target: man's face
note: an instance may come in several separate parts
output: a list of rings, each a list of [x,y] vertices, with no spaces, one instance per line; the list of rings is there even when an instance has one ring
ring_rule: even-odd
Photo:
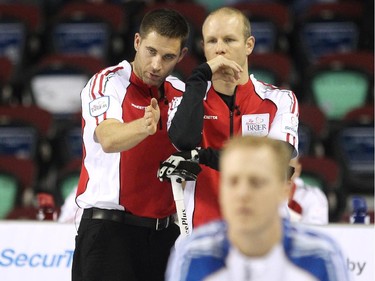
[[[172,72],[175,66],[183,57],[186,52],[185,47],[181,52],[181,40],[176,38],[170,38],[159,35],[156,31],[152,31],[143,39],[138,32],[135,36],[134,43],[135,50],[137,51],[133,64],[136,75],[143,80],[143,82],[151,86],[160,86],[168,75]]]
[[[229,59],[233,60],[243,67],[246,66],[248,56],[252,51],[254,44],[254,38],[252,37],[245,39],[244,32],[244,25],[242,20],[239,16],[229,15],[223,13],[219,13],[210,16],[206,21],[202,28],[204,53],[207,61],[219,55],[222,55]]]
[[[266,230],[273,227],[275,223],[279,220],[279,205],[286,201],[288,193],[288,186],[286,181],[282,178],[273,153],[269,148],[263,147],[258,148],[241,148],[233,150],[224,156],[221,167],[220,198],[220,203],[223,216],[228,223],[229,228],[231,232],[253,235],[260,234]]]

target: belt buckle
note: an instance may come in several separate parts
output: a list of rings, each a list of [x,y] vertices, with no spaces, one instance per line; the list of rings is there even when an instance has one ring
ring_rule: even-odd
[[[171,217],[167,217],[166,220],[166,222],[164,226],[160,223],[161,221],[158,217],[156,220],[156,231],[158,231],[168,227],[169,226],[170,218]]]

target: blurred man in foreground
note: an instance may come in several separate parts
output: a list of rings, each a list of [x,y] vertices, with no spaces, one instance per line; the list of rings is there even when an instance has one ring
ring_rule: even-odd
[[[300,224],[295,225],[287,220],[283,220],[279,213],[279,209],[288,197],[289,193],[288,173],[290,157],[290,151],[284,142],[268,138],[246,136],[232,139],[225,146],[220,158],[220,188],[219,199],[223,220],[215,221],[195,229],[192,235],[182,241],[180,249],[170,257],[166,280],[194,280],[217,281],[221,280],[252,281],[280,280],[317,281],[350,280],[342,254],[335,241],[325,235]]]

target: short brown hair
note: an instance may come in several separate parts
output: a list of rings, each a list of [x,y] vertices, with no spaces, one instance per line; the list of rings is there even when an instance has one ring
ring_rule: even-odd
[[[174,10],[168,9],[156,9],[148,12],[142,19],[139,32],[141,36],[145,38],[150,32],[154,31],[163,36],[170,38],[181,38],[181,48],[185,47],[189,34],[189,26],[186,20],[181,14]]]

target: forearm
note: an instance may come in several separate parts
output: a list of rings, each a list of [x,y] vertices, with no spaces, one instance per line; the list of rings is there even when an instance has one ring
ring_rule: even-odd
[[[197,67],[193,72],[192,76],[187,80],[186,85],[185,93],[172,121],[169,130],[169,136],[173,144],[180,150],[190,150],[195,148],[200,145],[203,126],[203,119],[204,113],[203,100],[206,93],[208,82],[211,78],[212,74],[208,65],[205,63]]]
[[[145,139],[149,134],[146,129],[145,124],[143,118],[141,118],[128,123],[122,123],[117,120],[113,119],[106,120],[101,123],[96,129],[95,134],[97,139],[101,145],[103,150],[107,153],[111,153],[125,151],[131,149]]]
[[[213,149],[209,147],[209,148],[199,150],[198,152],[199,158],[199,164],[202,164],[218,171],[219,169],[219,164],[220,150]]]

